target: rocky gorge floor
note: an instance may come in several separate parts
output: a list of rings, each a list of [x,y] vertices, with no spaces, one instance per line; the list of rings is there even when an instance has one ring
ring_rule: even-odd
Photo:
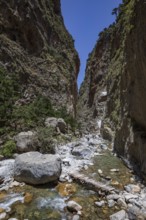
[[[129,168],[125,167],[121,160],[114,155],[108,142],[102,139],[100,135],[88,134],[76,141],[63,145],[56,146],[56,153],[55,157],[60,158],[61,164],[61,174],[59,177],[59,181],[53,185],[33,186],[14,180],[15,164],[17,159],[6,160],[0,161],[0,178],[1,182],[0,191],[0,219],[18,220],[23,219],[27,219],[31,220],[36,219],[49,219],[76,220],[83,219],[100,220],[104,219],[117,220],[142,220],[146,219],[146,189],[139,179],[133,173]],[[33,160],[35,151],[33,153]]]

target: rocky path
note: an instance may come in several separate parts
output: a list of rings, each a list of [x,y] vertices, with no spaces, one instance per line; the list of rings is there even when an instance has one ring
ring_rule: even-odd
[[[83,169],[87,169],[88,167],[93,165],[93,158],[96,156],[100,156],[102,153],[103,149],[107,149],[107,143],[106,145],[104,140],[97,135],[91,134],[87,135],[84,136],[84,137],[77,141],[61,146],[56,147],[56,153],[58,154],[62,161],[62,173],[60,177],[60,180],[63,181],[72,181],[70,177],[69,173],[73,171],[80,171]]]

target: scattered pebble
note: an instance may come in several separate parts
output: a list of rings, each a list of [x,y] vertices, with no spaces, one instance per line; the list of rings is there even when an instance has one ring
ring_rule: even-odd
[[[79,220],[80,218],[80,216],[78,215],[74,215],[72,219],[73,220]]]
[[[98,174],[103,174],[103,171],[100,169],[98,169]]]
[[[99,207],[103,207],[105,205],[105,201],[101,200],[103,201],[95,202],[95,205]]]
[[[4,212],[0,214],[0,220],[5,220],[7,215],[6,212]]]
[[[110,169],[111,172],[119,172],[119,169]]]
[[[82,206],[81,206],[76,202],[71,200],[71,201],[68,202],[67,205],[68,210],[72,212],[76,211],[77,212],[82,210]]]
[[[110,208],[114,206],[115,205],[115,201],[113,200],[108,200],[108,207],[110,207]]]
[[[110,216],[110,220],[125,220],[126,216],[126,214],[125,210],[122,210]]]

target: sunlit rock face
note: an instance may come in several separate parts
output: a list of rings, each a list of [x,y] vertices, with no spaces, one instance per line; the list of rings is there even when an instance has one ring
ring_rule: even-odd
[[[146,21],[145,17],[146,5],[143,1],[132,0],[130,1],[125,1],[120,8],[116,23],[106,29],[101,33],[98,41],[92,53],[91,54],[87,63],[85,79],[80,89],[79,104],[84,111],[80,110],[79,115],[85,115],[87,119],[91,120],[96,117],[98,123],[101,118],[101,134],[105,128],[110,128],[110,132],[113,136],[114,146],[115,151],[121,156],[127,159],[139,168],[144,175],[146,172],[146,155],[145,151],[146,139],[146,106],[145,102],[146,94],[146,61],[145,48],[146,36],[145,29]],[[85,122],[85,127],[89,127],[86,124]],[[105,103],[102,106],[101,103]]]
[[[107,83],[106,85],[107,70],[109,65],[110,57],[110,48],[111,38],[110,34],[106,33],[101,34],[93,50],[89,55],[87,62],[86,70],[85,74],[85,78],[81,86],[79,93],[79,98],[77,108],[78,106],[78,113],[77,111],[78,120],[81,122],[83,131],[84,130],[93,130],[93,131],[97,128],[101,126],[101,121],[103,117],[104,113],[105,104],[107,100]]]
[[[0,4],[0,68],[6,70],[6,74],[11,80],[12,74],[17,78],[17,80],[13,79],[17,85],[17,82],[20,86],[17,92],[19,95],[14,102],[18,105],[24,105],[32,102],[39,96],[46,96],[56,108],[65,106],[71,114],[75,115],[76,111],[77,87],[77,82],[76,82],[79,69],[79,60],[78,55],[74,48],[74,42],[71,36],[65,28],[60,7],[60,0],[27,0],[23,1],[15,0],[17,1],[9,0],[7,1],[1,0]]]

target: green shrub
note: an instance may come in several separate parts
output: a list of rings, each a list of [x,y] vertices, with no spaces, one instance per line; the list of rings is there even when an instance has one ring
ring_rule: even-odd
[[[55,144],[54,140],[56,139],[52,138],[55,136],[54,128],[50,127],[44,128],[45,127],[41,127],[37,129],[37,135],[35,141],[34,139],[34,143],[37,147],[39,152],[40,151],[42,153],[50,153],[54,154],[55,152]]]
[[[27,105],[19,106],[15,106],[13,110],[13,121],[17,124],[22,128],[34,128],[34,127],[43,125],[43,121],[45,117],[50,116],[55,116],[55,112],[53,108],[49,99],[45,97],[41,96],[38,96],[33,102]]]
[[[3,147],[1,151],[1,154],[5,157],[7,158],[12,157],[13,154],[16,150],[16,145],[14,141],[12,140],[10,140],[6,142]]]
[[[16,106],[14,107],[12,117],[13,115],[13,122],[16,122],[20,127],[24,129],[27,128],[33,128],[37,126],[43,126],[44,120],[47,117],[51,117],[62,118],[64,119],[66,123],[70,125],[73,131],[74,131],[77,126],[77,122],[76,121],[67,111],[65,107],[59,108],[61,109],[55,110],[52,106],[50,101],[47,97],[39,96],[38,95],[37,99],[33,102],[27,105],[19,106],[18,107]]]
[[[75,131],[75,130],[78,126],[76,119],[70,114],[68,113],[65,107],[62,107],[62,108],[58,110],[55,112],[55,116],[59,118],[63,118],[64,119],[66,123],[70,125],[73,131]]]
[[[8,74],[8,72],[4,69],[1,66],[0,68],[0,123],[2,119],[4,123],[8,118],[11,118],[13,106],[14,103],[17,99],[18,95],[19,85],[18,78],[16,74]]]

